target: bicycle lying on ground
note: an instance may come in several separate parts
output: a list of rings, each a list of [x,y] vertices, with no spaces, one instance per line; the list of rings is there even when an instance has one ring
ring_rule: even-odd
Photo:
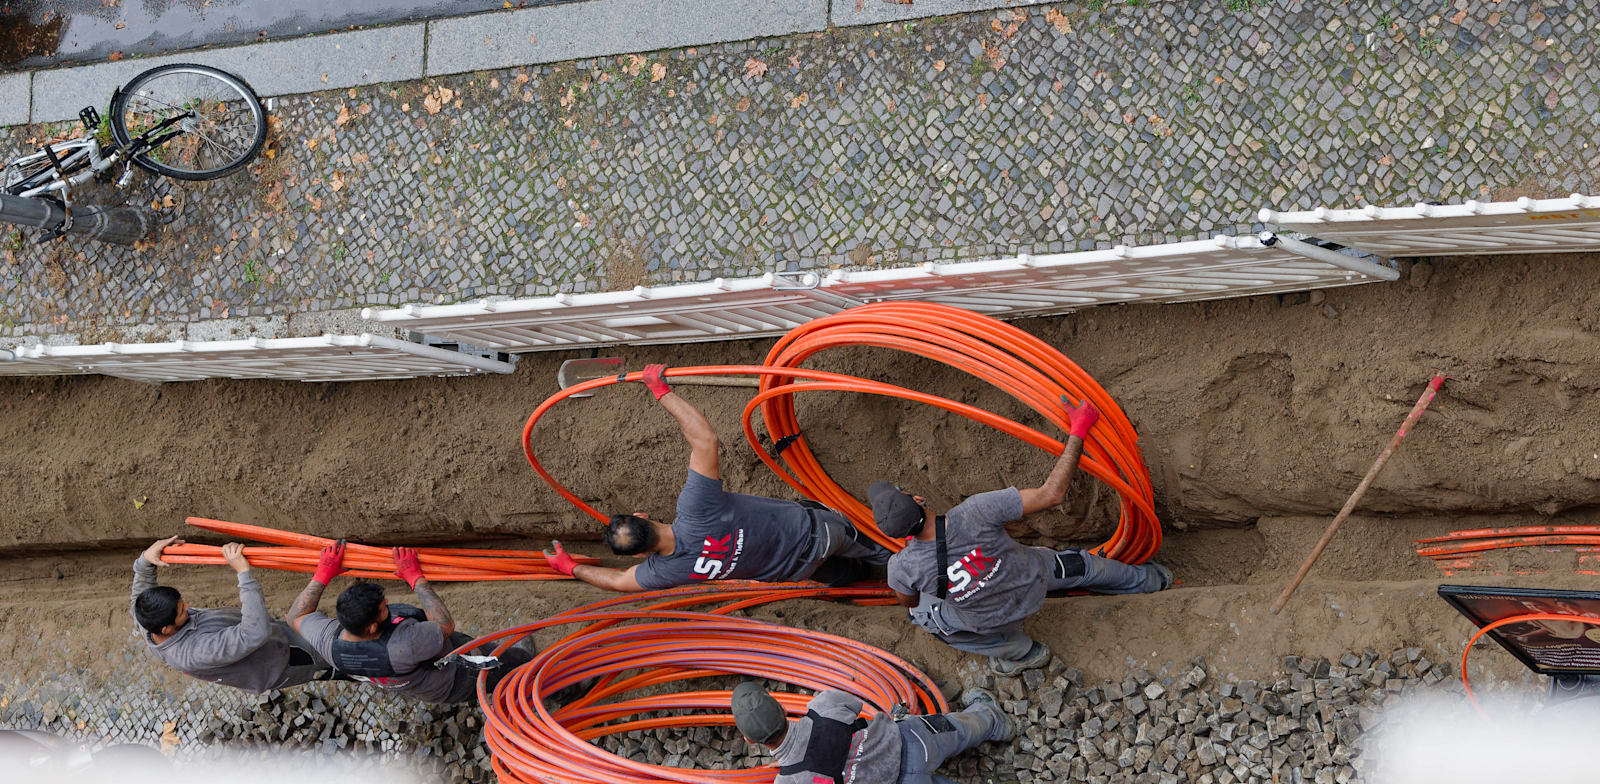
[[[86,107],[78,114],[85,130],[82,137],[48,143],[30,154],[13,159],[0,170],[0,221],[41,229],[47,241],[70,233],[127,245],[149,234],[152,217],[146,210],[117,206],[73,207],[72,189],[94,179],[124,188],[132,181],[135,166],[154,175],[197,181],[223,177],[249,164],[260,152],[267,138],[267,114],[259,98],[244,80],[218,69],[196,64],[168,64],[145,71],[114,92],[104,122],[94,107]]]

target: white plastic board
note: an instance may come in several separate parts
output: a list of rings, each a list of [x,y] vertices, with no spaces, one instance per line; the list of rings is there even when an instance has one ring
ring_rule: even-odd
[[[817,287],[817,276],[808,276],[805,289],[770,274],[758,278],[728,279],[674,286],[638,287],[631,290],[433,306],[412,305],[388,310],[363,309],[363,318],[392,326],[498,350],[531,351],[607,345],[678,343],[778,335],[815,318],[835,313],[859,302],[842,299]]]
[[[512,364],[376,335],[329,335],[309,338],[263,339],[220,341],[50,346],[40,345],[16,349],[17,364],[54,367],[58,373],[94,373],[147,382],[187,381],[213,378],[298,380],[303,381],[346,381],[409,378],[423,376],[513,372]]]
[[[1268,246],[1255,237],[1219,236],[1209,240],[962,263],[832,273],[806,290],[770,275],[677,286],[641,287],[626,291],[437,306],[412,305],[393,310],[364,309],[362,317],[396,327],[505,351],[532,351],[626,344],[674,343],[777,336],[810,319],[871,301],[910,300],[951,304],[1000,318],[1067,312],[1094,305],[1123,302],[1172,302],[1220,298],[1372,282],[1375,278]]]
[[[1296,212],[1259,211],[1262,222],[1386,257],[1441,255],[1539,253],[1600,250],[1600,197],[1574,194],[1566,199],[1539,199],[1523,198],[1508,202],[1468,202],[1456,205],[1417,205],[1410,207],[1367,207],[1349,210],[1320,209]]]
[[[0,376],[62,375],[87,373],[88,371],[77,369],[72,365],[40,359],[31,359],[17,355],[15,351],[0,350]]]

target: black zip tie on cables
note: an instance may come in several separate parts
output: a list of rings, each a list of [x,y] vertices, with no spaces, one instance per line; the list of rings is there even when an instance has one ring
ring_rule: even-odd
[[[775,442],[769,453],[774,458],[781,456],[781,454],[801,437],[800,433],[796,433],[782,437]]]

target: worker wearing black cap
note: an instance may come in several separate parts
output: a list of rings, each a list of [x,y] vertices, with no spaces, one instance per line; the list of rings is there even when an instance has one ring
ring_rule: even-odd
[[[836,690],[821,691],[807,705],[807,714],[791,723],[783,707],[755,681],[741,683],[732,693],[732,709],[736,725],[745,739],[772,749],[779,771],[772,784],[814,784],[821,781],[836,784],[929,784],[949,781],[933,773],[946,760],[985,741],[1008,742],[1012,737],[1012,725],[989,692],[972,687],[961,695],[967,709],[955,713],[910,716],[897,721],[880,711],[870,719],[859,718],[865,703],[855,696]]]
[[[888,582],[915,623],[959,650],[989,656],[993,671],[1007,676],[1047,664],[1052,652],[1020,630],[1021,621],[1040,609],[1047,591],[1077,589],[1109,594],[1142,593],[1166,589],[1172,582],[1171,572],[1157,564],[1130,565],[1074,549],[1058,551],[1021,545],[1008,537],[1003,525],[1025,515],[1061,504],[1075,473],[1086,436],[1100,414],[1088,401],[1075,408],[1062,396],[1071,431],[1062,454],[1043,486],[1030,489],[1011,488],[977,494],[938,517],[923,506],[924,498],[906,493],[889,482],[875,482],[868,490],[876,525],[890,537],[911,536],[907,546],[888,561]]]

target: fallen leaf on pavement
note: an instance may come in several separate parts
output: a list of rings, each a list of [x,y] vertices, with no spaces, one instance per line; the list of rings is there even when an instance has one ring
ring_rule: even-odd
[[[792,99],[791,104],[791,108],[798,108],[807,102],[808,97],[808,93],[802,93]]]
[[[132,502],[135,509],[139,509],[146,504],[148,497],[147,495],[141,495],[132,499]]]
[[[1046,20],[1061,34],[1070,34],[1072,31],[1070,20],[1058,10],[1054,8],[1046,9],[1044,16]]]
[[[125,55],[122,51],[118,50],[110,53],[107,59],[113,62],[123,59]]]
[[[941,72],[945,70],[946,64],[945,60],[941,59],[935,61],[932,66],[936,72]]]
[[[358,113],[364,116],[370,114],[372,107],[370,103],[363,103],[358,108]]]
[[[441,110],[442,106],[441,102],[437,96],[431,94],[424,97],[423,102],[423,106],[430,115],[438,114]]]
[[[737,102],[735,107],[737,111],[742,112],[749,111],[753,100],[747,96],[742,98]]]
[[[788,60],[789,66],[794,69],[801,69],[801,62],[798,55],[789,55]]]
[[[768,68],[767,64],[754,58],[748,58],[745,64],[746,79],[752,79],[759,78],[765,74]]]
[[[651,82],[659,82],[665,77],[667,70],[665,65],[661,63],[656,63],[651,66]]]
[[[329,178],[329,187],[333,192],[337,192],[344,187],[344,182],[340,176],[336,173]]]
[[[119,30],[125,29],[127,25],[124,21],[119,21],[114,24],[114,29]]]
[[[335,119],[336,126],[342,126],[350,121],[352,117],[348,110],[347,105],[341,104],[337,115]]]

